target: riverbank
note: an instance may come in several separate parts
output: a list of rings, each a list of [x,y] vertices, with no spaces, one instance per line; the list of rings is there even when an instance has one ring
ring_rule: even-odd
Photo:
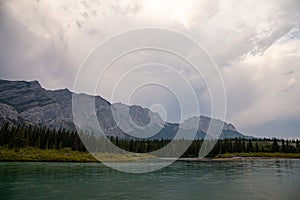
[[[177,160],[182,161],[231,161],[250,160],[269,159],[300,159],[300,153],[281,153],[277,152],[275,153],[261,152],[257,152],[255,153],[231,153],[219,155],[215,157],[211,158],[181,158]]]
[[[97,156],[98,160],[97,159],[88,152],[73,151],[69,148],[66,148],[58,150],[49,149],[45,150],[40,150],[42,149],[32,147],[16,149],[10,149],[6,147],[0,147],[0,161],[21,161],[28,162],[32,161],[53,162],[100,162],[97,160],[104,162],[124,162],[137,161],[156,158],[155,156],[148,154],[131,153],[125,154],[103,153],[97,153],[96,158]],[[229,161],[242,160],[265,159],[300,159],[300,153],[272,153],[259,152],[255,153],[231,153],[219,155],[213,158],[179,158],[178,161]]]
[[[215,158],[217,159],[228,158],[240,157],[241,158],[276,158],[300,158],[300,153],[284,153],[276,152],[272,153],[268,152],[253,152],[251,153],[231,153],[219,155]]]
[[[130,153],[126,154],[102,153],[97,153],[96,158],[97,156],[98,160],[97,159],[88,152],[71,151],[70,147],[58,150],[51,150],[53,149],[46,150],[42,150],[37,148],[27,147],[29,148],[11,149],[0,147],[0,161],[26,161],[30,162],[34,161],[51,162],[100,162],[97,160],[104,162],[124,162],[137,161],[147,159],[155,158],[154,156],[147,154]]]

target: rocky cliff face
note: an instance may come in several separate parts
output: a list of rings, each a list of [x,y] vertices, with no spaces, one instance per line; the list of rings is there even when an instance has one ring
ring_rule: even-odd
[[[81,115],[80,121],[85,123],[84,129],[91,131],[98,131],[93,129],[98,121],[105,135],[132,138],[138,137],[147,138],[155,138],[157,139],[164,138],[172,139],[180,127],[184,134],[192,131],[193,127],[198,127],[196,138],[200,139],[204,138],[211,120],[216,120],[203,116],[190,118],[181,124],[177,124],[164,122],[158,114],[150,111],[149,109],[134,105],[130,106],[122,104],[111,104],[100,96],[92,96],[84,94],[75,94],[67,89],[57,90],[46,90],[36,81],[26,82],[28,81],[14,81],[0,80],[0,124],[7,122],[14,124],[21,123],[26,123],[36,125],[44,125],[53,128],[60,128],[75,129],[72,108],[72,96],[76,95],[80,101],[80,105],[83,105],[92,99],[95,103],[96,115],[96,119],[93,119],[91,113],[85,113]],[[224,122],[221,138],[231,137],[246,137],[238,132],[232,124],[228,124]]]
[[[11,106],[8,105],[4,103],[0,103],[0,124],[2,124],[6,122],[8,122],[13,124],[18,122],[20,120],[18,119],[19,115],[18,112]]]
[[[0,99],[3,104],[10,106],[15,109],[18,120],[18,122],[22,122],[34,124],[42,124],[48,126],[52,128],[61,127],[71,128],[72,124],[72,114],[71,109],[67,110],[72,106],[69,103],[71,99],[71,92],[69,92],[69,96],[64,94],[65,95],[60,95],[61,90],[53,91],[48,91],[42,88],[37,81],[28,82],[24,81],[10,81],[0,80]],[[58,99],[59,95],[62,100]],[[65,97],[68,99],[64,101]]]

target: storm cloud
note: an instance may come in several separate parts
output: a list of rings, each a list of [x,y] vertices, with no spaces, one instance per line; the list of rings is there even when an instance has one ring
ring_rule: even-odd
[[[258,136],[299,137],[300,123],[300,95],[299,84],[300,70],[299,66],[300,56],[300,2],[296,0],[273,1],[265,0],[259,2],[243,1],[149,1],[43,1],[10,1],[0,1],[0,78],[14,80],[39,80],[43,87],[49,89],[68,88],[72,91],[77,71],[89,53],[99,44],[110,37],[124,31],[145,27],[157,27],[175,30],[195,39],[208,53],[220,70],[225,86],[227,98],[227,111],[226,120],[236,125],[239,130],[247,134]],[[121,63],[116,63],[107,80],[107,85],[115,84],[114,76],[119,72],[122,65],[130,65],[134,59],[139,59],[143,62],[157,60],[164,61],[171,66],[176,66],[180,73],[187,77],[195,90],[203,114],[210,115],[210,106],[209,93],[204,82],[193,74],[184,63],[150,52],[143,51],[124,58]],[[194,115],[193,110],[182,119],[178,117],[179,112],[177,107],[172,109],[178,103],[171,97],[152,88],[137,92],[140,96],[133,97],[131,102],[150,107],[154,102],[150,99],[159,99],[158,103],[164,106],[170,121],[179,121]],[[126,103],[120,94],[118,99],[112,99],[110,95],[110,88],[97,91],[97,93],[110,101]],[[157,74],[155,70],[147,70],[135,76],[141,79],[146,79]],[[170,75],[168,71],[160,74],[164,81],[174,82],[178,77]],[[87,89],[83,88],[80,92],[92,93]],[[183,44],[179,44],[184,48],[189,49]],[[179,88],[183,93],[186,88]]]

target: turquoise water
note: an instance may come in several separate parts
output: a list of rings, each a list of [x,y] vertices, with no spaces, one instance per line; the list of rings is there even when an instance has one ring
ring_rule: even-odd
[[[282,159],[278,160],[231,161],[197,162],[184,162],[178,161],[167,167],[159,171],[143,174],[130,174],[116,171],[105,166],[99,163],[52,163],[30,162],[25,163],[15,162],[4,162],[0,163],[0,199],[131,199],[203,199],[207,200],[212,199],[228,199],[232,200],[236,199],[243,200],[253,199],[257,200],[264,199],[296,200],[300,199],[300,160],[289,160]]]

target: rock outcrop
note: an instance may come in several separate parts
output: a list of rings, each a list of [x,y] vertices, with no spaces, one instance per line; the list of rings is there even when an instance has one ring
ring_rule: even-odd
[[[38,81],[16,81],[0,80],[0,124],[7,122],[12,124],[25,123],[36,125],[46,126],[50,128],[58,128],[75,129],[75,127],[72,110],[72,97],[76,96],[79,101],[78,103],[83,107],[92,99],[95,104],[96,117],[94,119],[92,113],[81,113],[80,120],[83,124],[82,128],[88,131],[97,132],[96,125],[98,123],[105,134],[109,136],[114,136],[132,138],[140,137],[143,138],[162,139],[160,138],[170,139],[174,137],[179,129],[182,133],[181,136],[185,137],[193,132],[197,132],[195,138],[200,139],[205,138],[210,122],[219,122],[223,124],[221,138],[247,137],[238,132],[233,125],[219,120],[203,116],[190,118],[180,124],[164,122],[158,114],[153,112],[147,108],[143,108],[136,105],[128,106],[124,104],[111,104],[100,96],[93,96],[85,94],[77,94],[73,93],[67,89],[53,90],[47,90],[41,87]]]

